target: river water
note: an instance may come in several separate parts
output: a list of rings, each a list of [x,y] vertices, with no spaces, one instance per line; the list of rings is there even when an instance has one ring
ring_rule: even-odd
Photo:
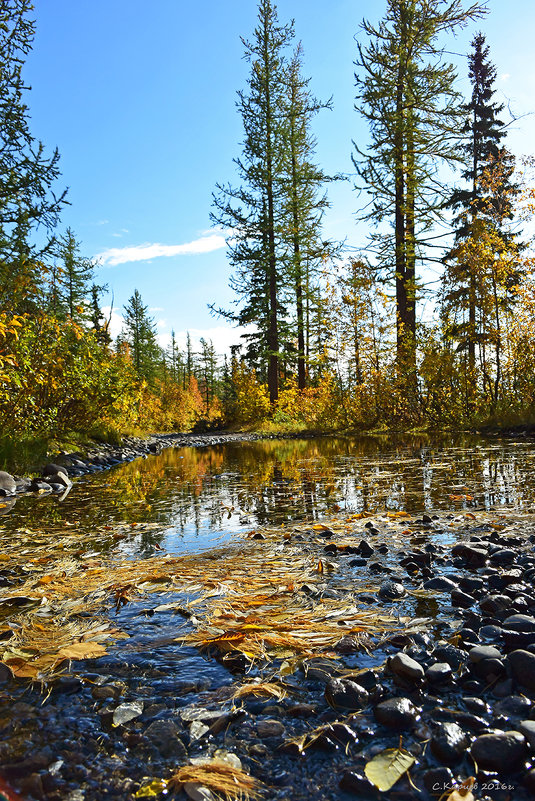
[[[330,438],[249,441],[195,448],[176,448],[76,480],[73,489],[61,502],[57,496],[20,497],[11,509],[5,504],[1,522],[6,593],[13,594],[27,567],[22,563],[12,572],[8,558],[30,544],[35,570],[35,548],[46,550],[45,573],[55,540],[71,532],[68,548],[79,564],[106,561],[122,556],[134,560],[162,555],[196,553],[263,526],[287,525],[294,534],[309,527],[293,525],[305,520],[350,519],[362,511],[377,521],[380,530],[362,528],[371,521],[358,520],[357,540],[364,536],[378,550],[363,568],[364,559],[326,554],[321,536],[294,535],[312,561],[335,559],[339,565],[326,584],[326,597],[346,599],[375,614],[384,611],[368,586],[380,584],[385,576],[371,571],[378,559],[386,569],[400,571],[399,548],[421,549],[427,544],[446,545],[456,540],[455,526],[479,526],[477,510],[526,514],[535,511],[535,447],[529,441],[489,440],[468,436],[435,438],[423,437]],[[168,739],[183,748],[182,741],[170,735],[157,748],[152,745],[155,727],[178,727],[192,758],[221,745],[246,759],[253,725],[248,721],[220,737],[194,740],[181,722],[184,709],[219,708],[239,681],[220,660],[203,657],[194,647],[180,643],[184,635],[194,630],[194,618],[183,619],[176,609],[190,598],[164,589],[122,606],[104,598],[101,609],[128,638],[106,643],[107,654],[98,660],[72,661],[58,683],[48,688],[10,679],[0,671],[0,780],[5,774],[29,797],[74,801],[131,800],[139,787],[154,778],[167,777],[187,756],[169,751]],[[343,751],[296,762],[275,755],[262,774],[258,759],[246,763],[270,786],[270,798],[299,800],[341,797],[336,777],[348,760]],[[449,634],[461,624],[447,597],[412,591],[421,579],[402,574],[410,593],[394,607],[397,613],[425,623],[431,634],[441,636],[445,625]],[[388,652],[380,648],[344,657],[347,668],[380,668]],[[123,705],[140,704],[144,714],[123,725],[111,726],[110,720]],[[324,719],[291,720],[285,716],[286,737],[301,733]],[[402,517],[384,515],[396,511],[433,514],[433,522],[415,519],[408,530]],[[295,683],[296,698],[309,699],[300,672],[287,680]],[[2,619],[11,624],[19,609],[6,604]],[[293,593],[313,607],[304,584]],[[456,578],[450,561],[438,569]],[[263,675],[259,666],[247,673],[247,680]],[[284,549],[286,530],[275,545]]]
[[[517,509],[527,513],[535,509],[535,447],[530,441],[492,440],[469,436],[433,438],[427,436],[399,437],[331,437],[230,442],[212,447],[167,449],[161,453],[77,480],[71,493],[61,502],[54,496],[20,498],[11,510],[4,509],[3,526],[12,533],[20,526],[42,530],[75,524],[83,532],[124,523],[132,532],[116,547],[138,559],[162,550],[175,554],[201,550],[229,539],[235,531],[305,519],[315,520],[361,512],[409,511],[407,512]]]

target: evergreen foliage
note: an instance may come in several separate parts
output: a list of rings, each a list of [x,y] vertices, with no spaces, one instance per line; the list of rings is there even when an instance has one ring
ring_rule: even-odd
[[[31,48],[34,35],[34,22],[29,16],[32,9],[31,0],[0,0],[0,270],[0,307],[18,313],[37,308],[43,292],[46,268],[41,260],[53,242],[51,234],[58,221],[65,198],[65,192],[55,195],[53,188],[59,175],[59,154],[57,149],[47,155],[43,144],[32,135],[29,124],[29,114],[25,99],[28,88],[24,82],[22,71],[25,59]],[[39,247],[32,240],[32,235],[38,227],[49,233],[43,246]]]
[[[129,347],[134,368],[139,376],[150,382],[155,378],[161,361],[161,351],[157,343],[156,332],[154,321],[148,314],[148,307],[143,304],[140,293],[136,289],[124,308],[124,324],[121,341]]]
[[[394,236],[380,227],[373,236],[379,262],[395,281],[398,366],[414,389],[416,378],[416,340],[417,260],[422,257],[428,234],[442,211],[446,192],[439,175],[440,165],[455,163],[459,158],[460,96],[455,87],[456,73],[453,65],[444,60],[439,36],[453,32],[484,12],[484,6],[476,2],[465,10],[459,0],[388,0],[386,13],[377,27],[364,19],[362,26],[367,44],[358,44],[356,108],[370,124],[371,146],[365,150],[355,143],[354,163],[362,185],[371,197],[365,217],[379,226],[386,221],[392,224]]]

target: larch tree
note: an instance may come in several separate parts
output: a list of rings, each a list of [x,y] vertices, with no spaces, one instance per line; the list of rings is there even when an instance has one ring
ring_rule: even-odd
[[[281,287],[283,276],[279,244],[283,194],[280,178],[282,167],[286,118],[283,112],[286,103],[285,88],[287,83],[285,53],[293,38],[293,24],[279,25],[276,7],[270,0],[260,0],[257,25],[250,41],[244,39],[245,58],[251,67],[247,90],[238,92],[237,106],[242,119],[244,136],[242,156],[234,160],[242,183],[238,187],[218,185],[214,200],[212,221],[233,231],[227,242],[229,261],[235,271],[231,284],[242,305],[236,313],[218,311],[241,325],[254,325],[256,330],[247,336],[249,358],[267,378],[270,400],[273,404],[279,395],[280,319],[285,315],[281,303]]]
[[[13,312],[25,311],[33,308],[43,293],[45,268],[39,259],[52,243],[52,236],[44,237],[45,245],[39,249],[32,241],[32,234],[38,226],[50,233],[57,223],[60,211],[64,203],[65,192],[55,195],[53,187],[59,175],[59,154],[57,149],[47,156],[43,143],[34,138],[30,130],[28,109],[25,99],[28,88],[22,75],[25,60],[32,46],[34,34],[34,22],[30,17],[32,6],[30,0],[0,0],[0,269],[0,306]]]
[[[455,88],[456,72],[453,65],[445,60],[440,39],[442,35],[452,32],[485,13],[485,6],[477,2],[464,9],[461,0],[388,0],[386,14],[376,27],[364,19],[362,26],[367,42],[358,46],[356,82],[358,92],[355,107],[369,123],[371,142],[365,151],[355,144],[354,162],[361,184],[371,198],[364,215],[379,227],[374,236],[380,264],[387,269],[395,284],[397,335],[397,363],[399,372],[405,375],[409,386],[416,387],[416,341],[417,261],[424,255],[430,229],[439,217],[444,204],[445,190],[439,175],[440,165],[455,163],[459,159],[460,97]],[[384,222],[392,225],[393,235],[381,227]]]

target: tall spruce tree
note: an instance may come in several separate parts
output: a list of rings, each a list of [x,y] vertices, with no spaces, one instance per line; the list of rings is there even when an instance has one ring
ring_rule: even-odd
[[[242,183],[239,187],[218,185],[214,199],[213,222],[232,229],[232,237],[227,243],[230,263],[236,269],[231,284],[243,304],[237,313],[219,311],[242,325],[254,324],[257,331],[249,336],[249,355],[267,377],[270,400],[276,402],[279,391],[279,360],[280,320],[283,315],[280,293],[282,280],[281,259],[279,249],[283,190],[280,179],[283,157],[283,147],[286,119],[284,114],[286,78],[285,52],[293,38],[293,24],[279,25],[276,6],[269,0],[260,0],[257,25],[250,41],[243,39],[245,58],[251,67],[247,91],[239,91],[237,104],[245,133],[242,157],[235,160]]]
[[[94,269],[94,265],[91,260],[81,255],[80,250],[80,244],[76,239],[71,228],[67,228],[66,232],[59,240],[57,246],[57,252],[61,260],[56,281],[58,288],[56,292],[59,299],[58,308],[59,316],[68,317],[75,322],[82,323],[88,321],[91,315],[90,308],[91,287]]]
[[[500,116],[504,106],[494,101],[496,70],[489,57],[489,48],[482,33],[477,33],[472,42],[472,50],[469,57],[469,73],[472,89],[470,101],[463,106],[465,117],[463,129],[465,140],[463,147],[465,165],[462,175],[466,184],[453,190],[449,203],[455,214],[455,243],[445,258],[446,268],[443,281],[443,312],[446,319],[446,333],[458,343],[459,350],[467,354],[467,364],[470,374],[475,377],[477,348],[492,335],[485,329],[489,320],[488,311],[494,304],[492,297],[498,295],[493,289],[492,272],[494,268],[483,254],[483,250],[489,248],[492,239],[498,251],[508,249],[510,255],[521,246],[507,224],[513,217],[514,202],[519,190],[513,181],[514,159],[500,144],[506,135],[506,127]],[[519,272],[512,270],[507,280],[510,288],[519,281]],[[502,296],[502,305],[507,301]],[[490,278],[484,276],[490,271]]]
[[[11,311],[25,311],[34,308],[44,289],[44,266],[38,262],[41,254],[51,246],[52,237],[45,238],[45,245],[39,249],[32,240],[31,234],[38,225],[49,233],[57,223],[59,212],[64,202],[65,192],[56,196],[52,188],[59,175],[59,154],[57,149],[47,156],[43,144],[34,138],[30,130],[28,108],[25,102],[27,88],[22,75],[25,60],[32,46],[34,34],[34,22],[30,17],[32,6],[30,0],[0,0],[0,268],[0,306]]]
[[[139,376],[150,382],[155,378],[161,361],[161,351],[157,343],[154,320],[148,315],[148,307],[143,304],[140,294],[137,289],[124,307],[124,324],[120,341],[126,343],[129,347],[133,364]]]
[[[451,164],[459,158],[460,98],[454,87],[456,72],[452,64],[445,61],[439,36],[452,32],[484,13],[485,7],[477,2],[464,10],[461,0],[388,0],[386,14],[377,27],[365,20],[361,23],[368,42],[358,46],[356,82],[358,93],[355,107],[369,123],[371,138],[370,149],[363,150],[355,144],[356,154],[354,160],[361,186],[366,189],[371,199],[364,216],[379,225],[386,221],[392,224],[394,235],[380,230],[374,235],[380,262],[395,280],[397,328],[397,364],[412,387],[416,387],[416,340],[417,262],[426,244],[426,236],[444,205],[445,190],[440,181],[439,164]]]

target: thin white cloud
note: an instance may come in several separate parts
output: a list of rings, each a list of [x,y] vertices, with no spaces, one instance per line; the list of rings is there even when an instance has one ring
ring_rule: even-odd
[[[94,258],[104,265],[113,266],[126,263],[149,260],[161,257],[169,257],[181,255],[193,255],[211,252],[225,247],[226,243],[224,235],[212,233],[188,243],[177,245],[165,245],[157,243],[147,243],[140,245],[121,248],[111,248],[98,254]]]
[[[509,80],[511,76],[509,73],[504,73],[500,75],[500,80],[503,82],[505,82]]]

